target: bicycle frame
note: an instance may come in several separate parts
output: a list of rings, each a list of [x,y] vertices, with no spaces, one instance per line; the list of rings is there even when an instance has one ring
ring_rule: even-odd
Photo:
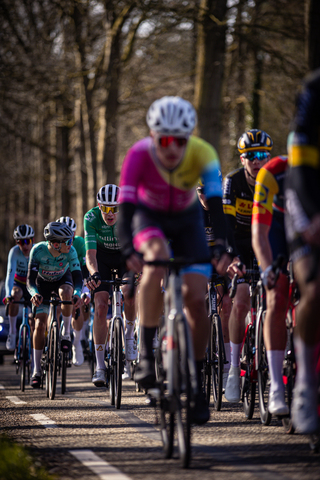
[[[29,357],[32,357],[31,356],[31,347],[32,349],[31,340],[31,331],[29,323],[29,316],[28,307],[30,302],[23,301],[21,302],[13,302],[15,303],[19,303],[24,305],[23,308],[23,313],[22,322],[19,329],[19,338],[18,342],[17,359],[18,363],[21,359],[22,335],[23,327],[25,326],[27,327],[28,335],[28,341]],[[30,358],[29,359],[30,362]]]

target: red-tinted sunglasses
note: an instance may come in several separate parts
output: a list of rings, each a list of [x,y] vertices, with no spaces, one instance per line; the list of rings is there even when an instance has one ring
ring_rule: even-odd
[[[158,141],[160,146],[165,148],[169,146],[170,144],[174,142],[177,146],[181,147],[186,145],[188,140],[187,138],[184,138],[172,136],[161,136],[163,137],[159,137]]]
[[[31,238],[27,238],[25,239],[17,240],[17,244],[19,244],[21,246],[25,245],[29,245],[33,243],[33,239]]]

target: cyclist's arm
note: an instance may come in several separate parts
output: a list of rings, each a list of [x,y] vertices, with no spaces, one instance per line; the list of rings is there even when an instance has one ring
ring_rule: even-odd
[[[122,255],[126,258],[130,257],[134,252],[131,223],[135,210],[135,206],[133,203],[125,202],[120,205],[118,218],[117,223],[117,228],[121,249]]]
[[[39,268],[39,263],[33,258],[32,251],[29,260],[27,278],[26,283],[27,289],[32,298],[36,295],[40,295],[38,289],[36,285],[36,279],[38,274]]]
[[[97,272],[98,272],[98,265],[96,256],[97,252],[97,250],[95,249],[90,249],[86,251],[86,264],[89,274],[92,275]]]
[[[83,284],[83,280],[81,268],[76,249],[72,246],[71,249],[68,255],[68,258],[69,266],[72,276],[74,288],[74,296],[78,296],[80,299]]]
[[[6,297],[10,297],[13,286],[14,280],[14,276],[16,271],[17,261],[17,251],[15,247],[13,247],[10,251],[8,256],[8,260],[7,273],[5,284],[5,292]]]

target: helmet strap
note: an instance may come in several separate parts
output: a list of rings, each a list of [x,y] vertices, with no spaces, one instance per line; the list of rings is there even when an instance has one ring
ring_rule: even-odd
[[[60,241],[59,246],[58,248],[54,247],[53,241],[52,243],[51,241],[50,244],[54,250],[59,251],[57,252],[61,253],[61,247],[62,243]],[[54,242],[54,243],[58,243],[59,242]]]

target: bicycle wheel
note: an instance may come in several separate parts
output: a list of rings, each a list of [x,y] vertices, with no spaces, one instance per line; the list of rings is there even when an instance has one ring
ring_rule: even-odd
[[[261,323],[258,335],[259,362],[258,371],[258,380],[259,402],[259,406],[261,422],[265,425],[269,425],[272,417],[268,409],[269,392],[270,386],[269,374],[267,356],[265,345],[264,345],[262,324]]]
[[[254,340],[251,326],[249,326],[247,332],[246,338],[243,347],[241,355],[241,391],[242,395],[243,405],[245,416],[248,420],[252,419],[255,405],[256,383],[253,378],[254,371],[253,356],[253,344]]]
[[[27,326],[23,324],[22,329],[22,348],[20,351],[20,388],[23,393],[25,389],[26,373],[28,358],[29,354],[28,350],[28,335]]]
[[[109,358],[108,367],[110,377],[109,378],[109,385],[110,403],[113,407],[115,404],[115,377],[114,373],[115,373],[114,367],[115,345],[115,324],[114,322],[113,330],[110,335],[111,335],[111,346],[109,354],[110,354]]]
[[[52,323],[49,334],[48,363],[49,361],[48,378],[48,383],[49,397],[52,401],[54,399],[56,390],[57,375],[58,365],[58,346],[59,334],[57,322],[56,321]]]
[[[187,468],[190,462],[191,452],[191,389],[189,367],[189,355],[187,339],[188,337],[187,326],[185,317],[181,315],[176,317],[177,329],[178,364],[178,389],[177,393],[178,397],[178,408],[176,417],[177,423],[178,445],[181,464],[183,468]]]
[[[285,392],[286,402],[289,408],[289,412],[291,412],[291,408],[292,398],[296,372],[296,365],[295,358],[293,341],[292,320],[292,314],[289,310],[287,317],[286,326],[287,324],[287,342],[285,354],[284,365]],[[282,418],[282,423],[286,434],[294,434],[294,429],[290,416]]]
[[[67,369],[69,356],[69,352],[61,352],[61,350],[60,349],[61,367],[61,393],[64,394],[65,394],[66,390],[66,385]]]
[[[223,341],[221,321],[219,314],[214,314],[212,318],[211,327],[211,355],[212,359],[211,363],[212,381],[213,401],[214,407],[217,412],[221,410],[222,397],[223,383],[223,371],[224,367],[223,350]]]
[[[124,362],[123,344],[122,335],[122,323],[120,318],[117,318],[115,322],[114,336],[115,336],[114,361],[114,379],[115,401],[115,405],[117,409],[120,409],[121,404],[122,384],[122,378]]]
[[[202,381],[206,399],[208,404],[209,406],[210,404],[211,390],[211,383],[212,385],[211,376],[211,367],[212,363],[211,350],[211,341],[210,341],[207,348],[206,353],[205,359],[203,363]],[[211,334],[210,337],[211,339]]]

